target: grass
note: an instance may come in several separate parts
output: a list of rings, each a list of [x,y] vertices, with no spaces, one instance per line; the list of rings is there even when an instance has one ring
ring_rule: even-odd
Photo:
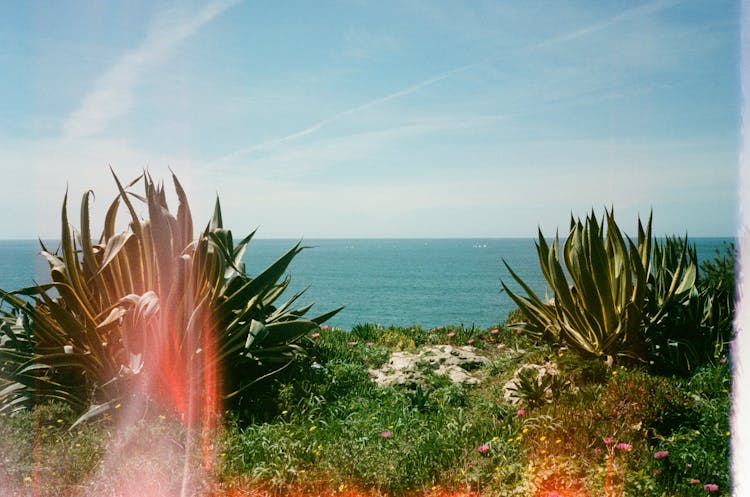
[[[728,464],[728,418],[730,398],[730,367],[725,362],[706,367],[687,379],[654,376],[638,368],[609,370],[604,363],[584,361],[568,351],[538,342],[501,326],[486,330],[451,326],[438,329],[383,327],[366,323],[348,331],[327,328],[308,338],[312,359],[265,383],[242,408],[228,411],[223,432],[212,440],[215,457],[213,471],[193,474],[202,495],[406,495],[577,496],[669,496],[730,495]],[[187,437],[180,426],[152,412],[139,418],[126,445],[115,436],[114,421],[104,421],[67,431],[74,415],[54,403],[11,418],[2,418],[0,425],[0,481],[7,481],[4,495],[32,495],[32,482],[38,482],[35,495],[92,495],[91,477],[100,482],[96,495],[116,495],[116,481],[138,474],[124,462],[110,463],[106,456],[115,446],[140,468],[147,467],[164,482],[156,495],[178,495],[180,481],[168,469],[183,464],[179,449]],[[476,372],[484,379],[478,386],[453,385],[446,377],[430,374],[425,385],[415,390],[396,387],[378,388],[369,380],[368,369],[384,364],[393,350],[415,350],[427,344],[446,343],[464,345],[470,342],[491,360],[489,364]],[[550,396],[526,394],[529,401],[513,406],[504,400],[504,386],[519,366],[526,364],[554,364],[562,381]],[[155,455],[147,449],[154,439],[170,440],[171,449]],[[719,485],[715,494],[703,489],[705,484]],[[657,451],[667,451],[669,456],[654,459]]]

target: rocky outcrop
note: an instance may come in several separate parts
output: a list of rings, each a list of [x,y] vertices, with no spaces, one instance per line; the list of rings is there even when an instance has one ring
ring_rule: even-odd
[[[429,372],[440,375],[446,375],[455,383],[475,384],[480,382],[480,378],[471,372],[490,362],[487,358],[479,354],[475,347],[469,346],[434,345],[424,347],[415,353],[407,352],[394,352],[387,363],[381,368],[370,370],[370,375],[379,386],[401,385],[412,387],[424,383],[425,376]]]

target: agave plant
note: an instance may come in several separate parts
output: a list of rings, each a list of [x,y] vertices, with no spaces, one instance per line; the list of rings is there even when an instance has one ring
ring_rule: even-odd
[[[113,172],[119,193],[106,212],[103,231],[98,241],[91,238],[89,215],[90,192],[85,193],[81,205],[80,233],[69,227],[66,193],[62,208],[62,234],[59,250],[53,253],[42,244],[42,253],[49,263],[51,283],[10,292],[0,291],[0,297],[12,306],[15,314],[5,316],[0,332],[0,361],[4,361],[0,397],[0,409],[15,409],[41,399],[57,398],[80,408],[90,407],[87,416],[100,413],[133,392],[161,401],[190,421],[218,410],[219,400],[238,396],[261,379],[285,367],[304,352],[299,339],[341,309],[305,320],[311,306],[292,308],[301,292],[276,308],[275,303],[291,282],[282,278],[292,259],[304,248],[297,244],[255,278],[246,274],[242,259],[253,232],[235,245],[231,231],[224,229],[218,198],[212,219],[195,241],[187,197],[176,176],[172,176],[179,205],[175,216],[169,212],[163,185],[156,185],[146,173],[124,187]],[[122,205],[129,213],[129,229],[115,232],[116,217]],[[144,188],[143,196],[130,191],[142,179]],[[138,217],[136,205],[145,205],[149,217]],[[198,384],[201,394],[190,394]]]
[[[584,221],[571,219],[571,229],[560,254],[560,243],[557,234],[550,247],[539,229],[536,245],[542,273],[555,295],[551,301],[541,300],[504,261],[510,273],[526,293],[526,297],[513,292],[503,282],[503,287],[525,316],[525,322],[519,326],[526,331],[562,342],[584,357],[607,357],[610,363],[617,355],[644,360],[647,354],[647,347],[644,336],[645,326],[657,323],[664,317],[666,310],[673,300],[685,295],[694,284],[696,274],[694,265],[687,264],[684,253],[677,257],[679,261],[672,272],[663,274],[658,281],[663,285],[656,290],[650,285],[652,242],[650,215],[645,230],[639,218],[637,245],[622,234],[614,219],[614,213],[611,209],[605,213],[606,226],[600,225],[593,211]],[[649,299],[649,294],[659,297]]]
[[[664,293],[668,283],[681,261],[680,255],[684,256],[691,271],[697,270],[697,257],[695,247],[688,244],[687,238],[668,237],[663,244],[656,242],[654,248],[654,269],[650,280],[649,307],[665,309],[661,320],[651,323],[645,333],[651,361],[657,371],[672,374],[688,375],[704,364],[718,360],[732,334],[733,306],[733,251],[730,247],[723,258],[718,254],[714,261],[706,261],[701,265],[708,277],[697,278],[697,284],[676,295],[670,302],[662,304],[660,295]]]

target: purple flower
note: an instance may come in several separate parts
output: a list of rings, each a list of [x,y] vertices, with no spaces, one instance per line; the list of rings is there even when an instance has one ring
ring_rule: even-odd
[[[705,484],[703,488],[707,491],[710,492],[717,492],[719,488],[718,485],[714,484]]]
[[[632,450],[632,445],[627,443],[619,443],[615,445],[615,449],[616,448],[621,450],[630,451]]]
[[[654,459],[660,459],[665,458],[669,456],[669,452],[667,451],[658,451],[654,453]]]
[[[477,451],[483,454],[489,451],[490,450],[490,446],[487,444],[482,444],[484,445],[480,445],[477,449]]]

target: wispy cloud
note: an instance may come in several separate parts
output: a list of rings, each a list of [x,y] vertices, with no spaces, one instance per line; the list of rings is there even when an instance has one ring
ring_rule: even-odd
[[[684,0],[656,0],[627,9],[615,15],[584,27],[573,31],[556,36],[538,43],[527,46],[522,50],[533,50],[545,48],[581,38],[604,30],[618,23],[637,19],[662,11],[679,3]]]
[[[345,117],[352,115],[379,105],[414,93],[420,90],[459,73],[470,70],[487,63],[489,59],[483,61],[461,66],[438,74],[414,84],[383,96],[337,113],[303,129],[285,136],[235,151],[216,160],[215,163],[230,161],[241,156],[263,150],[274,148],[312,134],[325,127]]]
[[[95,135],[104,130],[110,121],[128,112],[132,104],[134,91],[143,73],[165,59],[183,42],[195,33],[203,26],[240,1],[238,0],[217,0],[206,5],[198,11],[189,15],[180,15],[173,12],[164,13],[156,18],[143,42],[136,48],[124,54],[100,77],[95,81],[92,91],[84,97],[79,107],[68,117],[63,127],[64,138],[81,138]]]

